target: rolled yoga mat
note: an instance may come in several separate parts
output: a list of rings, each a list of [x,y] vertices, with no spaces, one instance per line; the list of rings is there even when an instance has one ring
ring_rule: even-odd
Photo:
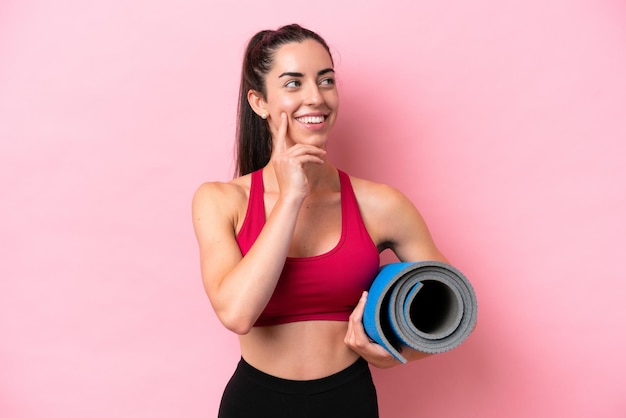
[[[369,337],[389,351],[396,359],[405,364],[407,360],[400,353],[401,346],[405,345],[418,351],[432,354],[445,352],[459,346],[469,335],[475,326],[477,317],[477,301],[473,287],[466,277],[454,267],[442,262],[433,261],[391,263],[382,267],[371,285],[365,307],[363,318],[364,328]]]

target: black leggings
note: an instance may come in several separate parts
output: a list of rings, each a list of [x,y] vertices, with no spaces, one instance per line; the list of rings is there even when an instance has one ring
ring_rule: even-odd
[[[339,372],[324,378],[304,381],[289,380],[275,377],[258,370],[241,359],[223,394],[218,418],[282,418],[378,418],[378,408],[376,391],[367,362],[360,357],[354,364]]]

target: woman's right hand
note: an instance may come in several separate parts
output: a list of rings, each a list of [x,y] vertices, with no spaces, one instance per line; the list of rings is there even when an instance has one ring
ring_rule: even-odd
[[[313,164],[324,164],[324,159],[326,154],[325,150],[316,146],[312,145],[293,143],[287,133],[289,124],[287,114],[283,112],[280,116],[280,123],[278,129],[272,129],[274,138],[274,145],[275,149],[272,155],[272,163],[277,180],[281,196],[290,196],[303,200],[308,194],[308,181],[306,171],[308,165]]]

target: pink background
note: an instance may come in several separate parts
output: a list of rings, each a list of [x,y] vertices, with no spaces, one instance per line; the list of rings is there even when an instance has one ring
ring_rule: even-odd
[[[236,339],[217,323],[201,285],[196,244],[190,221],[190,198],[201,181],[231,178],[235,112],[241,57],[247,40],[255,31],[297,21],[327,37],[336,57],[343,106],[331,149],[334,161],[352,174],[391,184],[403,190],[420,208],[443,252],[474,282],[480,304],[478,329],[459,349],[400,368],[375,372],[383,417],[626,417],[626,362],[624,257],[626,253],[626,4],[617,0],[360,1],[304,3],[273,0],[255,1],[28,1],[6,0],[0,4],[0,411],[2,418],[214,417],[223,388],[239,356]]]

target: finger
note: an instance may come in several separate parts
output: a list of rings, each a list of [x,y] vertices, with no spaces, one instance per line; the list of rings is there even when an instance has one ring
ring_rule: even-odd
[[[361,296],[357,305],[351,314],[349,318],[349,329],[354,332],[354,328],[363,327],[362,320],[363,316],[364,308],[367,298],[367,292],[364,291]]]
[[[361,323],[363,316],[364,311],[367,300],[368,293],[367,291],[363,291],[358,303],[353,312],[351,316],[354,315],[354,321],[358,323]]]
[[[288,121],[287,114],[283,111],[280,116],[280,122],[277,135],[277,149],[284,152],[287,148],[287,141],[286,139],[287,135]]]
[[[310,145],[296,144],[289,149],[285,151],[285,155],[289,158],[292,158],[300,164],[313,163],[324,163],[324,158],[326,154],[326,151],[320,148]]]
[[[362,322],[364,309],[367,298],[367,293],[365,290],[361,296],[357,305],[349,317],[347,334],[345,340],[346,344],[355,346],[359,346],[366,342],[369,342],[369,338],[362,338],[365,336],[364,328]]]
[[[311,155],[322,156],[326,155],[326,151],[324,149],[314,145],[302,144],[295,143],[289,147],[289,155],[295,157],[305,155]]]

